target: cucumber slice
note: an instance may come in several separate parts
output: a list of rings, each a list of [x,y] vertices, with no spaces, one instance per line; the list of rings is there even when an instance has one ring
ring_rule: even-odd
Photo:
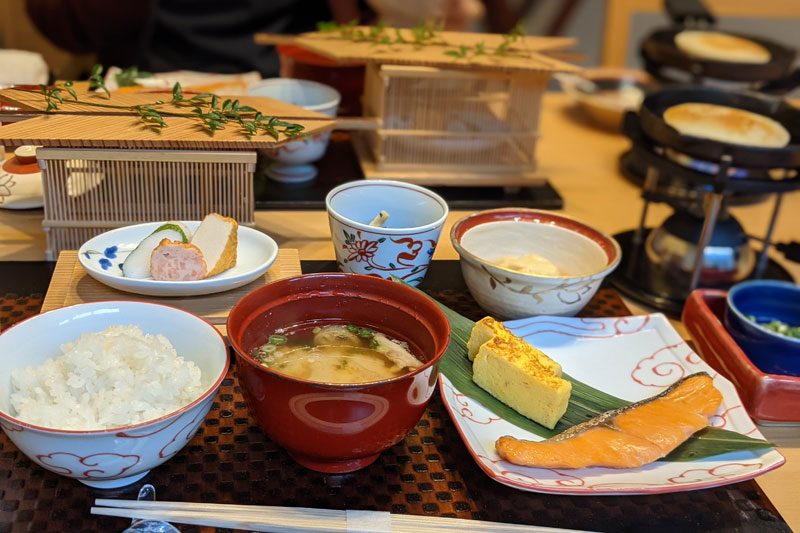
[[[188,227],[181,222],[175,221],[168,221],[157,228],[153,233],[156,233],[167,229],[179,232],[182,236],[182,239],[178,239],[179,242],[187,243],[191,241],[192,234]]]
[[[137,246],[127,257],[123,263],[122,268],[123,276],[128,278],[139,279],[144,279],[151,276],[150,269],[150,258],[153,251],[164,238],[174,241],[181,242],[186,242],[186,236],[184,232],[171,228],[155,231],[143,240]],[[161,227],[173,225],[172,223],[163,226]]]

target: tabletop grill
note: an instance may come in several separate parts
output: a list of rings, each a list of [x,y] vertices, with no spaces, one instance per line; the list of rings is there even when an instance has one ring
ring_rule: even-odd
[[[638,228],[615,236],[623,249],[623,262],[611,278],[619,290],[639,302],[678,315],[688,294],[698,286],[725,288],[746,278],[791,279],[790,275],[768,256],[783,193],[800,189],[800,111],[782,101],[755,94],[737,93],[698,87],[677,87],[656,92],[646,98],[639,113],[627,113],[622,129],[632,142],[631,149],[620,157],[620,165],[624,173],[643,173],[643,206]],[[710,103],[738,108],[767,116],[783,124],[792,135],[787,147],[774,149],[748,147],[681,135],[663,120],[662,114],[669,107],[688,102]],[[772,213],[764,237],[752,237],[728,211],[729,206],[749,202],[766,201],[774,197]],[[675,211],[660,227],[647,229],[645,222],[650,202],[666,203]],[[752,248],[749,241],[754,239],[764,243],[759,252]]]
[[[666,83],[689,83],[732,90],[756,90],[767,93],[782,94],[795,89],[800,83],[800,70],[796,70],[797,51],[782,44],[762,37],[725,31],[726,33],[758,43],[770,52],[771,60],[763,64],[720,61],[696,58],[688,55],[676,47],[674,37],[683,30],[704,30],[717,31],[715,16],[698,0],[665,0],[665,8],[673,23],[672,27],[656,29],[642,41],[640,52],[647,71],[657,79]]]

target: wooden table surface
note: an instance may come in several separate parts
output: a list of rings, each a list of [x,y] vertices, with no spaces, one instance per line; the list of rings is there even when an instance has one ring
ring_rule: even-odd
[[[577,109],[573,108],[565,96],[558,93],[548,93],[544,100],[541,129],[542,137],[537,150],[540,168],[564,199],[564,212],[588,222],[611,234],[636,228],[641,212],[640,188],[622,177],[617,169],[619,155],[629,147],[629,141],[624,136],[593,127]],[[326,213],[322,211],[258,211],[256,215],[256,227],[272,236],[280,246],[297,249],[302,260],[332,259],[334,255]],[[762,432],[778,446],[788,460],[784,466],[757,480],[792,529],[800,532],[800,492],[797,488],[797,481],[800,477],[800,427],[762,427]],[[42,211],[0,211],[0,260],[44,261],[45,238],[41,228]],[[800,191],[785,196],[773,239],[779,242],[800,239]],[[750,234],[761,235],[766,231],[772,207],[771,201],[754,205],[730,209]],[[470,213],[460,211],[449,214],[434,259],[455,259],[457,255],[449,241],[449,232],[453,222]],[[649,225],[658,225],[673,211],[665,205],[655,204],[649,209],[647,221]],[[783,261],[777,254],[775,258],[796,278],[800,280],[800,265]],[[641,308],[628,301],[633,312],[646,312]],[[677,329],[686,336],[685,330],[676,322]]]

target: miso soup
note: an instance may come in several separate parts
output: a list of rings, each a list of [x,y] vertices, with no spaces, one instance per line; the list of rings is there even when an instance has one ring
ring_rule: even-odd
[[[424,364],[411,353],[407,343],[393,339],[384,334],[365,327],[349,325],[328,325],[289,332],[279,330],[269,338],[267,343],[254,349],[251,354],[254,359],[271,370],[294,377],[312,381],[330,383],[361,383],[379,381],[399,376],[420,367]]]

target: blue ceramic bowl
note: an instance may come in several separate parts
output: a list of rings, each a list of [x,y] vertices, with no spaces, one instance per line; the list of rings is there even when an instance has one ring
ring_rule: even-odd
[[[724,321],[726,329],[751,360],[764,373],[800,376],[800,339],[777,333],[759,324],[776,320],[795,326],[800,325],[800,287],[790,282],[766,280],[757,280],[736,284],[728,293]],[[757,323],[749,319],[747,315],[755,316]]]

